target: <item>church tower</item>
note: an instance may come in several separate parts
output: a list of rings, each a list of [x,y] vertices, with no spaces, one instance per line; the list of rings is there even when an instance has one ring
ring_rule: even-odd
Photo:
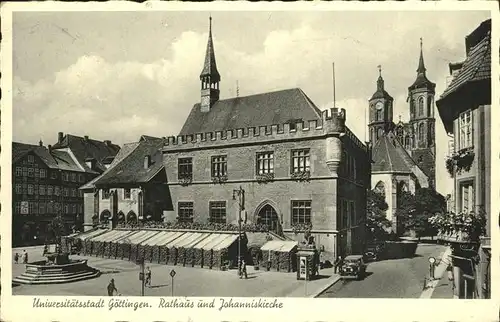
[[[422,39],[420,39],[420,54],[416,80],[408,89],[408,100],[410,108],[410,118],[409,122],[412,140],[410,151],[412,157],[429,178],[429,185],[435,188],[435,126],[434,109],[435,83],[431,82],[426,76],[426,70],[424,62],[422,46]]]
[[[373,146],[382,135],[392,130],[393,126],[393,98],[384,90],[384,81],[381,74],[381,66],[378,66],[379,70],[379,76],[377,82],[377,89],[370,99],[369,102],[369,123],[368,125],[370,138],[370,142]]]
[[[220,93],[219,86],[220,79],[220,75],[217,69],[215,57],[214,48],[212,37],[212,17],[209,18],[209,34],[204,64],[203,69],[200,75],[201,87],[201,112],[208,112],[214,103],[219,100]]]

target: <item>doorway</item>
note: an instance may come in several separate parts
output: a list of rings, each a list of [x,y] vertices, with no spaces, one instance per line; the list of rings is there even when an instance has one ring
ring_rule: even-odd
[[[271,205],[267,204],[259,211],[257,219],[257,224],[266,225],[270,232],[279,233],[279,224],[280,226],[278,215],[276,211]]]

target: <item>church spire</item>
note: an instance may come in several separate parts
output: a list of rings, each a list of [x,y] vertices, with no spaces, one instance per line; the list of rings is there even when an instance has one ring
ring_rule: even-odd
[[[377,82],[377,90],[379,91],[383,91],[384,89],[384,81],[381,74],[381,65],[378,65],[379,75]]]
[[[423,45],[423,41],[421,37],[420,39],[420,54],[419,63],[417,71],[418,74],[425,74],[426,70],[424,62],[423,53],[423,48],[422,50]]]
[[[206,51],[205,59],[203,69],[200,75],[200,80],[205,81],[211,84],[216,83],[220,81],[220,75],[217,69],[213,43],[212,36],[212,18],[210,15],[209,20],[209,35],[207,44]]]

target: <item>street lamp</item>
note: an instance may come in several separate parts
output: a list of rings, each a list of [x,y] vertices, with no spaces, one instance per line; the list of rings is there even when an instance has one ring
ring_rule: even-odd
[[[236,200],[236,196],[238,196],[238,249],[238,259],[237,257],[238,265],[238,274],[241,280],[242,277],[241,270],[241,221],[242,223],[241,216],[241,212],[244,208],[243,202],[244,198],[245,191],[243,190],[241,186],[240,185],[239,189],[233,189],[233,200]]]

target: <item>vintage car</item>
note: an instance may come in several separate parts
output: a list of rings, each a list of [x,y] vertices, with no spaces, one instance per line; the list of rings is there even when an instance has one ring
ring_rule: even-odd
[[[360,280],[365,276],[366,270],[366,265],[363,259],[363,255],[348,255],[343,261],[343,263],[340,269],[340,276],[344,279],[354,278]]]

